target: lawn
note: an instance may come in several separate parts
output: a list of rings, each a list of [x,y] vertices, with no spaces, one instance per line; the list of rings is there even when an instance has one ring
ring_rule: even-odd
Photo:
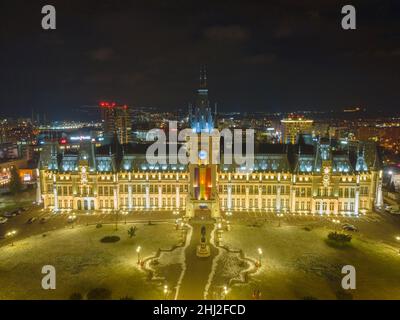
[[[16,242],[14,246],[9,245],[0,248],[0,299],[68,299],[72,293],[79,293],[85,296],[91,290],[97,288],[105,288],[111,291],[113,300],[128,297],[135,299],[163,299],[162,283],[147,281],[147,273],[137,268],[137,256],[136,249],[139,244],[142,249],[141,254],[143,258],[153,255],[160,248],[169,248],[178,242],[179,235],[172,224],[158,223],[153,225],[141,224],[135,224],[138,228],[135,237],[129,238],[127,231],[130,225],[120,225],[118,232],[113,225],[103,225],[100,229],[93,226],[82,226],[71,229],[68,228],[47,233],[45,237],[41,235],[32,237]],[[42,290],[41,285],[41,269],[43,265],[52,265],[56,268],[57,282],[56,290]],[[120,241],[113,243],[101,243],[100,241],[104,236],[120,236]]]
[[[233,222],[231,231],[224,233],[224,243],[231,247],[243,249],[247,256],[258,258],[257,248],[263,248],[262,266],[258,272],[250,277],[249,284],[237,285],[230,289],[228,298],[240,299],[250,299],[254,290],[260,290],[262,294],[261,299],[303,299],[307,298],[326,299],[336,299],[343,294],[341,287],[341,268],[345,265],[352,265],[356,268],[357,278],[357,289],[348,291],[354,299],[400,299],[400,256],[397,248],[362,237],[358,235],[354,235],[350,246],[346,248],[335,248],[328,245],[325,240],[330,230],[323,227],[315,227],[308,231],[302,226],[279,226],[266,224],[257,227],[248,225],[244,222]]]

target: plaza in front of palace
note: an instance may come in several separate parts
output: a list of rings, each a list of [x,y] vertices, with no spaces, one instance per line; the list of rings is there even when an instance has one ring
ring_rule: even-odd
[[[382,212],[371,212],[365,216],[340,218],[340,224],[334,223],[335,216],[309,216],[288,214],[278,217],[275,213],[261,212],[234,212],[217,220],[201,216],[189,220],[171,211],[121,214],[115,215],[100,212],[90,213],[75,211],[57,214],[47,212],[39,207],[26,205],[29,209],[21,215],[13,218],[7,226],[0,224],[0,235],[13,228],[18,233],[13,237],[0,240],[1,299],[68,299],[77,292],[85,299],[96,288],[106,289],[111,299],[252,299],[256,296],[261,299],[399,299],[400,242],[396,238],[400,223],[399,217]],[[328,232],[341,229],[341,224],[348,222],[355,225],[360,231],[351,233],[353,237],[350,245],[342,248],[332,246],[327,241]],[[351,264],[357,271],[357,290],[341,290],[342,266]],[[54,265],[57,273],[57,286],[55,290],[42,290],[41,285],[42,275],[41,268],[45,265]],[[199,259],[196,255],[196,248],[200,241],[200,229],[203,225],[207,228],[207,241],[211,248],[211,257]],[[102,238],[116,235],[120,240],[112,243],[103,243]],[[131,238],[127,230],[136,225],[136,234]],[[26,220],[33,216],[39,219],[31,224],[26,224]],[[73,223],[69,222],[70,215],[75,216]],[[43,218],[47,219],[44,224],[39,221]]]

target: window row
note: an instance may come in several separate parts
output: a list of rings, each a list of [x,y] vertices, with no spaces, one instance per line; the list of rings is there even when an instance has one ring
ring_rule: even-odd
[[[179,192],[183,193],[184,192],[188,192],[188,186],[187,184],[175,185],[168,184],[166,185],[161,185],[162,189],[162,193],[174,193],[176,192],[176,188],[178,185],[179,189]],[[132,185],[132,192],[135,193],[146,193],[146,185],[142,184],[140,185]],[[120,184],[119,189],[120,193],[129,193],[129,189],[128,184]],[[150,184],[149,187],[149,192],[152,193],[158,193],[159,185]]]
[[[268,194],[277,194],[278,191],[280,191],[280,194],[290,194],[290,186],[286,186],[266,185],[257,186],[253,185],[231,185],[231,190],[232,194],[246,194],[246,187],[248,190],[248,194],[251,195],[258,195],[261,191],[261,194],[265,195]],[[219,185],[219,193],[225,193],[225,195],[228,191],[228,185],[224,184],[225,185]]]

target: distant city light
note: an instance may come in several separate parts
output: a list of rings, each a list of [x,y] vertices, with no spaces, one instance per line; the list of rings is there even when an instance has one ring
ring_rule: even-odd
[[[91,140],[91,137],[89,136],[74,136],[70,137],[70,140],[75,141],[81,140],[79,141],[86,140]]]

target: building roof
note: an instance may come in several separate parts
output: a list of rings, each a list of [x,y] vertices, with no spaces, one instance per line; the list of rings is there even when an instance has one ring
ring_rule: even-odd
[[[229,158],[224,158],[224,151],[222,147],[220,155],[221,163],[219,168],[223,171],[239,171],[243,170],[306,173],[317,173],[322,171],[322,166],[327,163],[331,164],[332,172],[344,173],[363,172],[373,169],[377,169],[380,157],[376,148],[369,148],[367,154],[364,148],[350,149],[352,148],[338,150],[331,147],[333,143],[328,140],[324,140],[311,145],[300,143],[296,145],[288,144],[255,144],[254,149],[254,156],[246,157],[246,147],[245,142],[242,146],[243,161],[237,161],[233,156],[232,163],[226,163]],[[187,165],[169,163],[168,153],[174,151],[173,146],[179,151],[183,144],[166,145],[166,157],[165,162],[159,163],[158,152],[155,152],[155,158],[147,160],[146,153],[151,143],[122,145],[114,143],[96,148],[92,143],[82,144],[79,151],[70,151],[62,153],[57,153],[55,145],[45,146],[41,155],[40,162],[41,166],[51,170],[70,171],[78,171],[80,163],[85,162],[89,167],[90,171],[105,172],[114,172],[119,170],[128,171],[132,170],[139,171],[156,171],[163,170],[182,171],[187,170]]]

